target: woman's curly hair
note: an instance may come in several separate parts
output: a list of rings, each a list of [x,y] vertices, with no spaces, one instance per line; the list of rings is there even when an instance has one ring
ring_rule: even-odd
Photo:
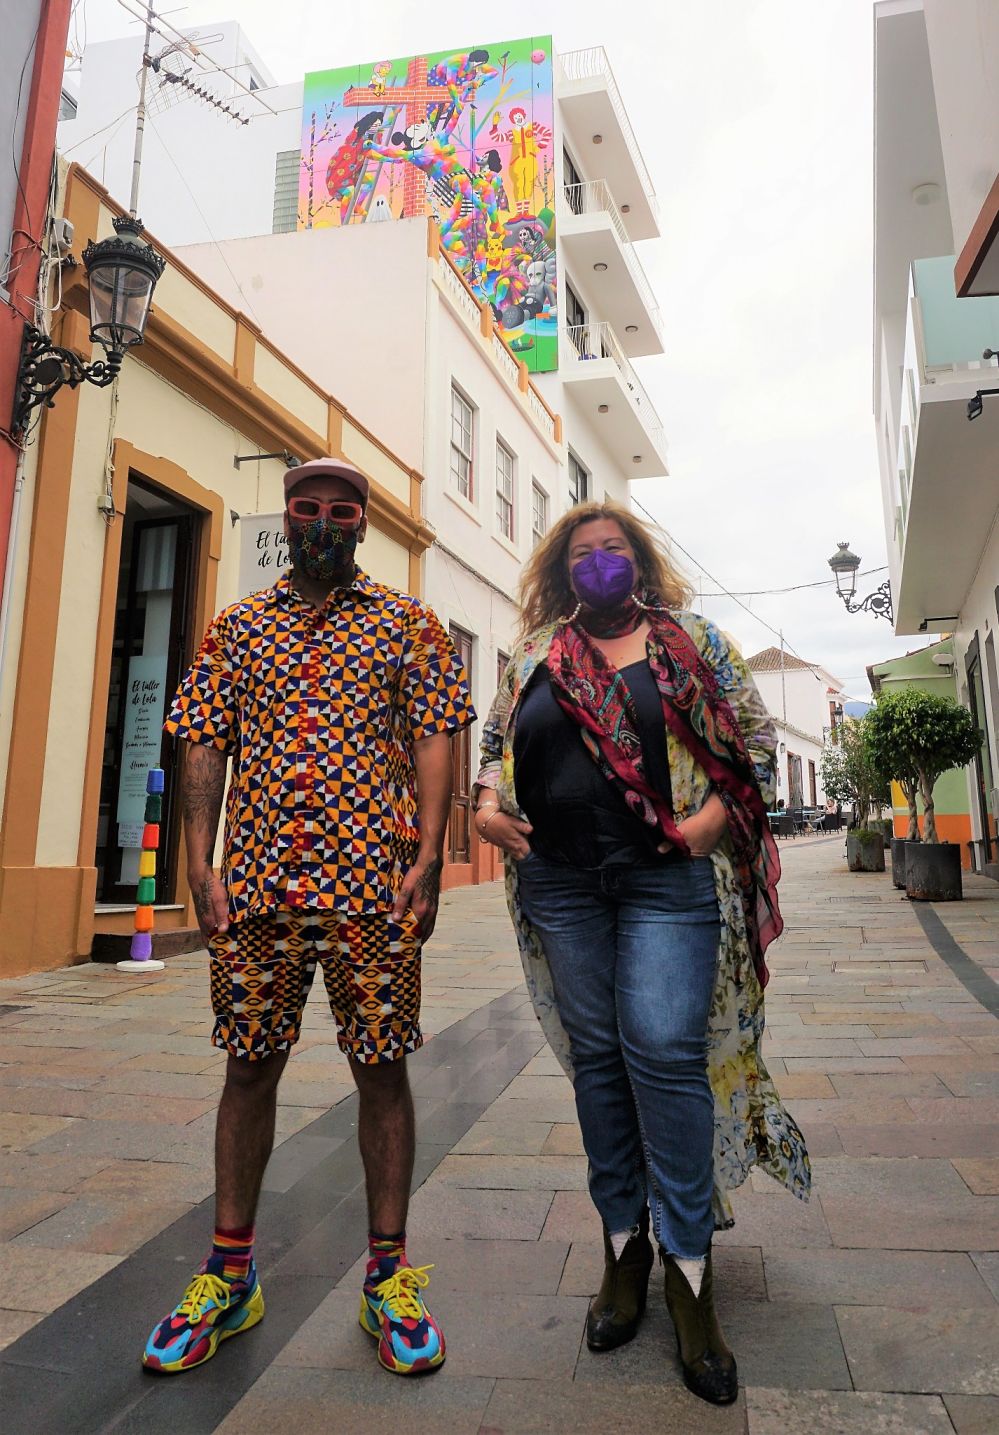
[[[524,568],[519,587],[521,614],[521,634],[526,635],[572,612],[578,601],[569,582],[568,556],[574,532],[580,525],[599,519],[611,519],[619,525],[635,553],[640,587],[649,591],[671,609],[687,609],[693,597],[692,586],[675,565],[665,536],[618,503],[607,501],[582,503],[572,508],[558,520],[534,551]]]

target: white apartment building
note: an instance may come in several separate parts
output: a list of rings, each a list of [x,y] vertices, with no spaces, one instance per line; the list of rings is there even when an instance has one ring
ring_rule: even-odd
[[[631,360],[663,353],[662,319],[634,245],[659,235],[658,208],[651,181],[603,50],[554,55],[555,127],[551,149],[555,170],[558,276],[558,370],[530,376],[438,241],[436,224],[425,218],[296,231],[303,83],[277,86],[236,25],[222,25],[197,42],[236,78],[214,77],[211,89],[250,123],[240,124],[202,101],[155,102],[143,159],[140,211],[148,227],[318,383],[332,391],[411,466],[436,540],[424,558],[424,595],[450,629],[470,669],[475,706],[484,717],[517,634],[516,590],[522,566],[536,541],[569,505],[590,498],[628,501],[628,480],[666,475],[666,446],[660,421]],[[126,198],[131,177],[131,131],[122,145],[112,126],[133,88],[142,42],[132,39],[89,47],[79,75],[66,81],[75,93],[76,115],[61,124],[60,147],[89,159],[82,137],[111,123],[105,154],[90,166],[116,198]],[[492,851],[472,840],[467,802],[476,763],[477,728],[456,753],[456,796],[450,835],[450,881],[475,881],[493,874]]]
[[[875,181],[873,397],[896,628],[898,635],[953,633],[959,697],[972,711],[983,733],[982,752],[968,771],[975,868],[999,877],[996,849],[999,696],[994,634],[999,621],[999,366],[999,145],[999,8],[989,0],[884,0],[874,7],[875,67]]]
[[[747,663],[778,732],[778,779],[777,800],[783,799],[787,809],[822,806],[825,801],[820,762],[822,752],[834,728],[842,721],[845,698],[841,681],[819,664],[806,662],[773,646],[748,657]]]

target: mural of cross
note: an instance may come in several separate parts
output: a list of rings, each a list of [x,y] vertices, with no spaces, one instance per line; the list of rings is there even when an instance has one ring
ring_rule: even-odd
[[[398,106],[405,111],[404,119],[399,128],[403,129],[426,119],[428,109],[439,105],[448,93],[439,86],[431,86],[428,82],[428,68],[426,57],[416,57],[409,63],[405,84],[397,86],[389,86],[380,94],[372,87],[351,87],[344,95],[344,106],[374,106],[384,108]],[[404,168],[402,217],[420,217],[426,212],[426,180],[424,174],[413,165],[407,163]]]

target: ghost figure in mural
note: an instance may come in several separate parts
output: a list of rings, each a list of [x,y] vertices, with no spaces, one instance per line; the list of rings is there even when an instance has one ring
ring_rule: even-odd
[[[370,223],[392,221],[394,217],[386,195],[377,195],[373,200],[367,212],[366,222]]]
[[[379,111],[370,111],[358,120],[345,141],[340,145],[331,158],[327,169],[326,184],[331,198],[339,202],[342,221],[348,211],[355,186],[365,163],[366,148],[384,115]]]
[[[511,146],[510,176],[517,213],[525,216],[532,212],[537,175],[539,153],[551,143],[552,133],[548,127],[536,122],[528,123],[526,110],[516,105],[509,113],[511,128],[501,131],[496,115],[489,133],[494,142],[508,142]]]

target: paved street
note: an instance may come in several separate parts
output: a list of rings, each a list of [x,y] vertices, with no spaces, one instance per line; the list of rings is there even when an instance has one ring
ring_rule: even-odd
[[[657,1274],[643,1331],[629,1348],[594,1358],[581,1342],[586,1304],[600,1277],[599,1226],[590,1204],[569,1087],[544,1045],[527,1001],[499,886],[448,893],[426,964],[427,1047],[412,1062],[421,1138],[409,1241],[414,1260],[437,1263],[429,1294],[448,1335],[448,1362],[438,1375],[409,1383],[382,1373],[355,1316],[366,1227],[351,1090],[320,992],[310,1004],[303,1040],[280,1091],[279,1144],[268,1170],[258,1231],[267,1320],[188,1377],[154,1380],[137,1362],[149,1325],[176,1300],[210,1233],[211,1133],[223,1059],[206,1044],[207,988],[204,954],[176,959],[141,982],[93,965],[0,984],[0,1241],[0,1385],[5,1435],[131,1435],[358,1431],[501,1435],[607,1431],[932,1435],[984,1435],[999,1428],[999,887],[967,876],[964,903],[923,909],[906,903],[886,876],[848,875],[841,836],[783,842],[785,936],[773,950],[767,1038],[768,1061],[810,1144],[816,1193],[804,1206],[758,1175],[736,1197],[737,1225],[716,1242],[722,1313],[745,1388],[736,1407],[717,1412],[690,1397],[680,1384]]]

